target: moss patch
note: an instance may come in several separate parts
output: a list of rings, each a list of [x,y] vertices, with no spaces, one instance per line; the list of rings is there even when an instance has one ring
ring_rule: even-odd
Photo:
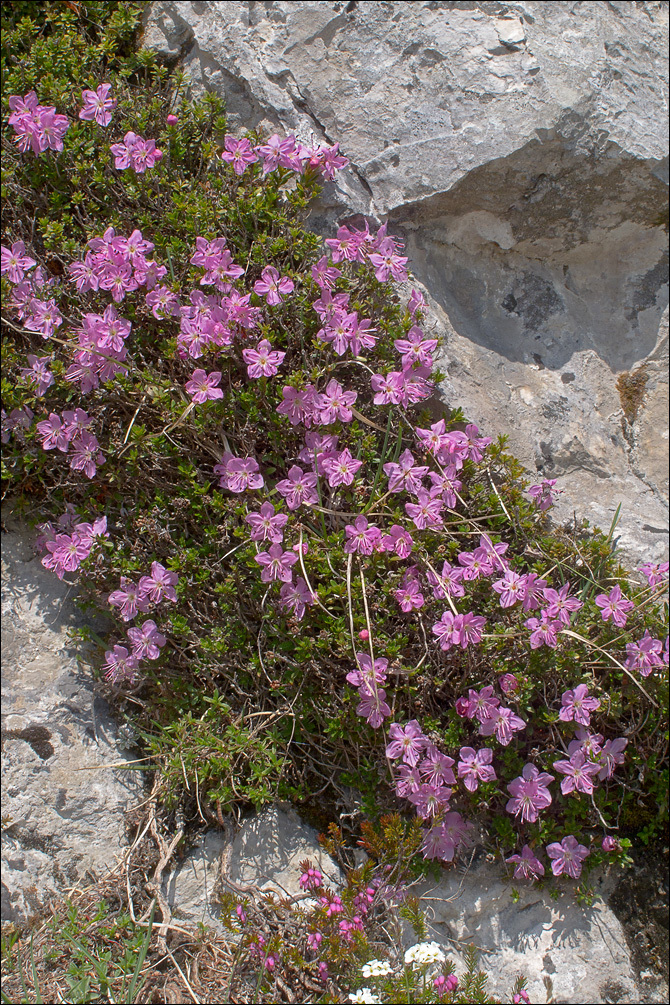
[[[626,419],[631,423],[636,419],[644,398],[644,392],[649,376],[645,365],[634,371],[621,373],[617,380],[617,387],[621,403]]]

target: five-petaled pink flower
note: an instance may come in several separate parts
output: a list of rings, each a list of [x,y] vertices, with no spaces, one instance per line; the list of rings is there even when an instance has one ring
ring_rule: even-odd
[[[303,577],[299,577],[295,584],[291,583],[284,583],[280,590],[280,604],[283,608],[288,609],[297,620],[302,620],[307,606],[312,605],[316,602],[315,596],[311,591]]]
[[[275,507],[269,502],[264,502],[261,506],[260,511],[249,513],[244,520],[253,528],[250,536],[251,540],[258,541],[270,540],[273,544],[283,541],[283,530],[288,520],[288,515],[280,513],[275,513]]]
[[[133,655],[129,653],[126,647],[119,645],[115,645],[113,649],[105,652],[105,664],[102,666],[105,671],[105,679],[115,684],[127,682],[132,684],[137,677],[136,671],[138,664],[138,659]]]
[[[553,800],[547,786],[554,780],[554,776],[544,772],[539,772],[535,765],[529,763],[524,766],[522,775],[513,780],[507,787],[512,798],[506,804],[507,811],[517,817],[520,813],[522,822],[534,823],[538,818],[539,811],[549,806]]]
[[[615,585],[607,596],[603,593],[596,596],[595,601],[596,605],[601,608],[601,612],[603,621],[608,621],[611,617],[616,627],[624,627],[627,620],[628,613],[635,608],[635,604],[624,597],[619,586]]]
[[[358,553],[365,555],[371,555],[379,546],[381,542],[381,534],[378,527],[368,524],[368,519],[361,515],[356,518],[353,525],[345,525],[346,542],[344,546],[344,551],[349,554]]]
[[[82,98],[85,106],[79,111],[79,119],[90,121],[94,119],[101,126],[105,127],[109,125],[112,119],[112,111],[117,107],[117,100],[109,97],[112,85],[108,83],[103,83],[94,91],[86,89],[82,90]]]
[[[199,404],[209,400],[220,399],[224,397],[224,393],[217,385],[220,383],[222,375],[220,371],[213,371],[206,375],[205,369],[196,369],[192,374],[185,386],[186,391],[191,395],[193,403]]]
[[[552,871],[555,876],[564,874],[576,879],[580,876],[584,859],[589,855],[589,850],[578,842],[574,836],[568,835],[561,843],[555,842],[546,847],[547,854],[552,860]]]
[[[133,627],[127,630],[127,635],[132,644],[132,654],[138,659],[157,659],[160,655],[160,650],[166,643],[166,638],[158,631],[154,620],[148,620],[139,627]]]
[[[263,487],[264,483],[263,477],[260,473],[258,462],[254,458],[248,457],[246,458],[232,458],[227,462],[226,469],[227,488],[234,493],[241,493],[248,490],[257,490]]]
[[[559,712],[559,719],[564,722],[575,721],[586,727],[590,724],[590,713],[600,707],[600,700],[588,695],[588,686],[580,683],[576,688],[565,691],[562,696],[562,706]]]
[[[336,455],[323,460],[323,468],[328,478],[328,484],[332,488],[342,485],[348,486],[352,484],[357,471],[362,467],[363,462],[354,458],[347,447]]]
[[[255,379],[262,377],[268,377],[276,375],[279,367],[285,358],[286,353],[278,350],[273,350],[270,341],[264,338],[258,344],[256,349],[248,348],[243,350],[242,355],[247,367],[248,376]]]
[[[496,774],[492,765],[493,751],[489,748],[482,748],[477,751],[470,747],[461,747],[459,755],[460,759],[458,765],[458,777],[462,779],[464,784],[468,791],[473,792],[477,790],[480,782],[488,782],[496,780]]]
[[[255,152],[249,140],[245,138],[238,140],[230,134],[226,134],[224,141],[224,150],[221,154],[222,160],[232,164],[234,171],[237,175],[243,174],[249,164],[255,163],[258,159],[258,155]]]
[[[594,784],[593,777],[599,773],[600,767],[588,759],[582,750],[578,750],[567,760],[561,760],[553,762],[553,766],[557,771],[566,776],[561,782],[561,790],[564,795],[574,792],[582,792],[588,795],[592,794],[594,790]]]
[[[289,584],[292,580],[291,568],[298,560],[298,556],[292,551],[284,551],[281,544],[273,543],[267,552],[259,552],[253,559],[264,568],[260,576],[263,582],[271,582],[278,579]]]
[[[516,879],[520,878],[533,880],[544,875],[544,866],[536,856],[528,844],[525,844],[522,849],[521,855],[515,854],[506,859],[506,862],[515,864],[514,877]]]
[[[271,306],[280,304],[283,297],[293,291],[294,287],[293,281],[287,277],[280,277],[278,270],[272,266],[268,266],[262,270],[261,279],[256,281],[254,285],[254,292],[259,295],[264,296],[267,304]]]
[[[316,504],[318,500],[318,494],[316,490],[317,480],[317,475],[311,472],[304,472],[300,466],[294,465],[289,469],[287,478],[277,482],[276,489],[285,499],[288,510],[294,510],[303,504],[308,505]]]
[[[25,246],[23,241],[18,241],[13,243],[11,249],[3,245],[1,249],[1,266],[0,273],[6,274],[10,282],[17,284],[21,282],[24,278],[25,272],[31,269],[37,264],[36,261],[25,254]]]
[[[396,723],[391,724],[389,728],[389,734],[391,741],[386,748],[386,756],[391,759],[403,758],[403,762],[413,767],[417,766],[421,755],[428,742],[417,720],[410,720],[404,727]]]
[[[176,573],[167,570],[161,563],[154,561],[151,567],[151,574],[140,579],[139,588],[143,595],[153,602],[158,603],[165,599],[175,602],[177,601],[177,594],[175,588],[178,582],[178,577]]]

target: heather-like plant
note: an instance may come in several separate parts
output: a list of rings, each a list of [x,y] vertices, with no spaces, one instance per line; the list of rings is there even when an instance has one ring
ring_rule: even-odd
[[[448,864],[481,833],[525,878],[579,876],[602,859],[624,859],[627,838],[649,839],[666,815],[667,565],[646,564],[630,576],[615,560],[610,535],[549,525],[555,481],[530,486],[503,444],[439,402],[439,339],[426,329],[425,300],[399,284],[409,279],[401,242],[383,227],[343,225],[325,244],[305,228],[309,202],[346,162],[336,147],[275,135],[231,136],[216,98],[192,103],[148,53],[73,67],[71,86],[41,74],[36,40],[27,61],[10,66],[5,138],[9,200],[2,263],[6,326],[3,388],[6,491],[42,510],[39,543],[43,564],[61,578],[75,576],[85,599],[116,622],[93,663],[118,711],[132,719],[146,755],[163,771],[167,803],[181,802],[194,818],[283,796],[330,816],[350,786],[358,792],[357,816],[399,809],[420,821],[423,857]],[[115,7],[119,33],[137,23]],[[67,13],[53,10],[53,23],[73,27]]]

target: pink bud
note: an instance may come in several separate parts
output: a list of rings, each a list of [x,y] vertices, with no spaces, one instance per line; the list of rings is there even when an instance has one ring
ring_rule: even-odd
[[[608,835],[603,838],[602,843],[602,850],[607,853],[609,853],[618,850],[619,846],[617,839],[610,835]]]
[[[366,641],[369,639],[369,634],[368,630],[364,629],[358,633],[361,640]]]
[[[467,698],[462,697],[457,699],[454,706],[456,711],[459,716],[463,717],[467,716],[469,707],[469,702]]]
[[[169,114],[166,121],[169,126],[173,126],[177,124],[178,120],[177,116],[173,114]]]
[[[154,152],[154,158],[156,161],[160,161],[162,159],[163,155],[162,151],[160,149],[156,149]]]
[[[502,691],[507,694],[518,689],[519,685],[518,679],[514,674],[508,673],[500,676],[499,683]]]

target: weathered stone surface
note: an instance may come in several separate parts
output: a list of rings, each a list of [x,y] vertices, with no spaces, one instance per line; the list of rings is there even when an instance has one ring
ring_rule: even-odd
[[[130,804],[141,801],[142,786],[137,773],[109,768],[131,757],[118,746],[117,733],[104,702],[92,690],[90,677],[79,668],[65,636],[67,628],[84,622],[72,602],[72,588],[43,567],[31,548],[32,535],[24,530],[12,530],[2,535],[2,919],[20,922],[40,908],[49,899],[89,875],[105,875],[124,846],[123,814]]]
[[[252,885],[262,891],[273,892],[279,896],[294,896],[302,893],[299,883],[301,861],[308,859],[319,867],[329,883],[336,883],[342,880],[340,869],[319,845],[316,831],[301,821],[294,809],[272,806],[245,819],[235,835],[211,830],[202,835],[198,844],[172,872],[166,884],[166,896],[177,918],[192,922],[200,922],[216,929],[223,929],[219,920],[218,895],[222,892],[236,892],[221,882],[221,870],[225,869],[226,878],[239,887]]]
[[[631,556],[660,557],[667,545],[667,360],[662,351],[661,317],[667,302],[667,240],[662,224],[667,214],[667,3],[441,2],[273,2],[223,3],[159,0],[147,6],[145,41],[171,59],[181,59],[194,84],[226,94],[231,129],[261,126],[339,142],[352,164],[336,185],[328,186],[313,216],[314,227],[323,231],[358,214],[389,222],[390,229],[405,239],[413,273],[427,290],[431,308],[428,324],[445,337],[449,375],[443,393],[489,432],[508,433],[512,449],[532,472],[560,479],[565,493],[557,515],[586,517],[607,527],[621,501],[620,545]],[[635,418],[626,420],[616,380],[645,366],[649,375]]]
[[[490,977],[493,992],[506,998],[512,981],[522,973],[528,980],[528,991],[531,1002],[547,1001],[546,977],[553,983],[554,1002],[575,1005],[585,1002],[653,1003],[666,1001],[667,987],[660,978],[650,973],[648,978],[640,980],[632,962],[624,928],[606,901],[614,888],[614,882],[602,876],[593,883],[599,896],[591,908],[579,905],[574,896],[574,884],[565,883],[558,899],[551,899],[548,889],[540,890],[521,881],[506,883],[501,878],[499,866],[481,861],[468,870],[459,869],[445,873],[438,884],[425,882],[413,892],[421,895],[432,917],[428,936],[441,944],[458,969],[460,962],[456,946],[473,944],[482,950],[481,965]],[[516,904],[512,898],[512,888],[518,889],[519,898]]]

